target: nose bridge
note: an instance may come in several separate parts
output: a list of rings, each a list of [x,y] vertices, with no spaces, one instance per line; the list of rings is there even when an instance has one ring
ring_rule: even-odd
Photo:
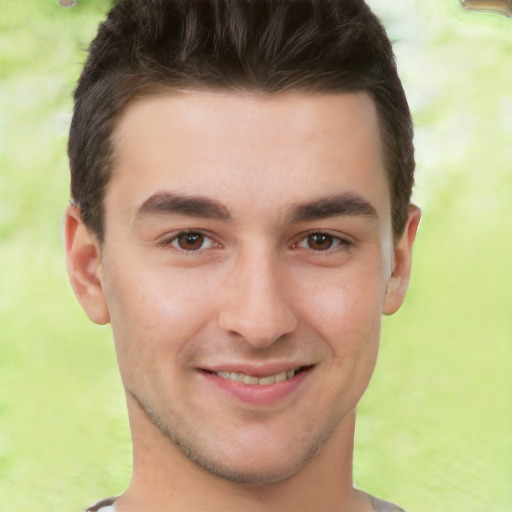
[[[263,348],[271,345],[284,335],[294,330],[297,323],[286,284],[286,272],[279,256],[267,248],[254,251],[247,251],[240,254],[237,263],[234,267],[230,276],[227,293],[228,299],[223,305],[220,315],[220,323],[222,328],[230,333],[239,335],[254,347]]]

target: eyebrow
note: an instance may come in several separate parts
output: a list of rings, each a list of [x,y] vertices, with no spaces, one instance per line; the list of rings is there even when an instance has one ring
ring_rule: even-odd
[[[163,214],[175,214],[222,220],[233,220],[229,210],[221,203],[215,200],[200,196],[191,196],[173,192],[158,192],[146,199],[138,209],[136,215],[136,220],[147,216]],[[312,201],[292,206],[288,209],[287,218],[290,223],[318,220],[336,216],[362,216],[374,219],[378,217],[377,211],[370,203],[360,196],[353,193],[344,193],[320,197]]]
[[[289,210],[288,217],[291,223],[316,220],[337,216],[362,216],[374,219],[378,218],[377,210],[366,200],[360,196],[353,193],[344,193],[325,196],[307,203],[294,206]]]
[[[154,194],[144,201],[137,211],[136,216],[137,219],[152,215],[165,214],[178,214],[190,216],[216,219],[221,220],[230,220],[231,216],[226,207],[220,203],[214,200],[200,196],[192,196],[171,192],[160,192]]]

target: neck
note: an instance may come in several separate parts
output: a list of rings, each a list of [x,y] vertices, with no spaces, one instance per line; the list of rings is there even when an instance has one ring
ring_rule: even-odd
[[[352,487],[352,465],[355,419],[355,411],[348,414],[341,422],[314,459],[298,473],[282,481],[259,486],[232,482],[202,469],[192,462],[152,424],[140,407],[128,398],[134,457],[132,480],[128,489],[116,502],[116,512],[147,511],[171,512],[176,511],[242,511],[253,512],[266,510],[293,511],[312,511],[345,510],[356,511],[371,510],[366,496]]]

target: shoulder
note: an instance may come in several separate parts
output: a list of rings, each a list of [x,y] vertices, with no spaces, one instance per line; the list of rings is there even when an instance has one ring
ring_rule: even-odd
[[[388,501],[384,500],[368,495],[372,504],[374,512],[406,512],[402,508],[395,504]]]
[[[100,501],[84,510],[83,512],[114,512],[114,502],[116,498],[109,498]]]

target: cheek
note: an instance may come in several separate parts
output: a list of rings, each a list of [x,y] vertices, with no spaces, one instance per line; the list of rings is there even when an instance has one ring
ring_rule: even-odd
[[[120,264],[105,273],[104,290],[110,314],[113,333],[120,367],[150,367],[154,361],[162,360],[170,354],[175,354],[182,350],[185,343],[197,333],[211,317],[213,297],[208,296],[209,283],[199,290],[197,280],[181,272],[173,272],[169,269],[155,269],[141,270],[128,274],[117,269],[128,267]]]
[[[348,401],[354,408],[364,392],[371,378],[377,359],[381,329],[383,286],[375,277],[366,279],[349,279],[333,280],[328,293],[315,304],[315,328],[326,341],[331,355],[329,362],[330,371],[328,373],[333,378],[331,399],[335,402]]]
[[[377,272],[371,275],[363,270],[359,272],[348,272],[343,269],[335,273],[331,273],[323,279],[309,279],[307,286],[303,286],[299,294],[303,299],[299,306],[302,314],[331,345],[335,350],[348,351],[355,349],[352,345],[371,342],[378,343],[385,287],[383,279]]]
[[[357,267],[342,269],[338,272],[332,273],[325,279],[308,279],[308,294],[303,288],[302,296],[308,298],[301,303],[302,315],[317,334],[323,338],[324,345],[331,352],[326,373],[332,380],[330,387],[331,393],[329,400],[335,403],[347,402],[351,406],[355,406],[369,383],[377,358],[381,328],[382,306],[385,285],[384,280],[377,270],[370,274],[362,264],[358,271]]]

